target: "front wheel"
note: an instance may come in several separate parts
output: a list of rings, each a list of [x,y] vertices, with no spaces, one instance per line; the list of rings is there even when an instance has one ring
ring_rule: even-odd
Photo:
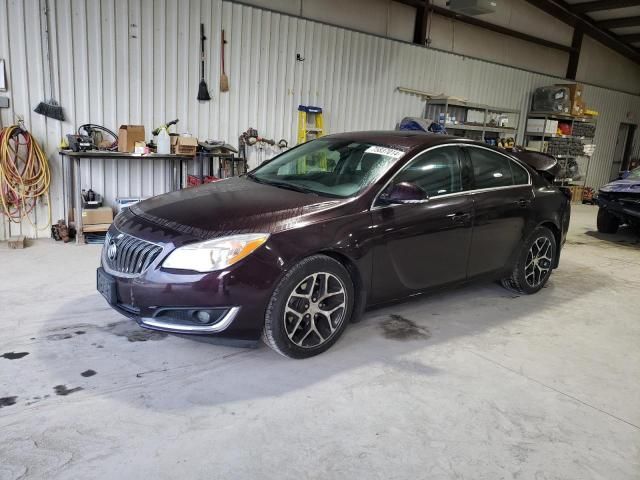
[[[550,277],[556,253],[556,241],[552,232],[547,227],[537,227],[524,244],[521,252],[510,276],[501,280],[504,287],[515,292],[525,294],[532,294],[537,292],[542,289]]]
[[[603,208],[601,206],[598,211],[597,218],[597,229],[600,233],[604,233],[613,234],[617,232],[620,223],[617,217],[616,217]]]
[[[279,353],[290,358],[307,358],[323,352],[333,345],[344,331],[352,313],[354,302],[354,294],[353,283],[347,270],[339,261],[324,255],[314,255],[303,260],[292,268],[280,281],[273,293],[266,311],[263,338],[266,344]]]

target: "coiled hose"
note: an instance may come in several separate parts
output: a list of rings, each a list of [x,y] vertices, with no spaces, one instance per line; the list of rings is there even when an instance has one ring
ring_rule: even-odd
[[[38,143],[29,132],[19,125],[13,125],[0,130],[0,210],[11,222],[20,223],[25,217],[33,227],[41,230],[48,228],[51,224],[51,205],[49,188],[51,179],[51,174],[47,157]],[[48,209],[48,222],[46,226],[37,227],[29,215],[34,209],[38,200],[41,196],[46,196]]]

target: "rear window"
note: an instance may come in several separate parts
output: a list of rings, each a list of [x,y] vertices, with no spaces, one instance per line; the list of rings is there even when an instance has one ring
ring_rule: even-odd
[[[527,171],[521,166],[515,162],[511,161],[511,165],[514,183],[516,185],[525,185],[529,183],[529,175]]]
[[[514,185],[510,163],[513,163],[506,157],[490,150],[471,147],[467,149],[469,153],[473,169],[476,189],[492,188]]]

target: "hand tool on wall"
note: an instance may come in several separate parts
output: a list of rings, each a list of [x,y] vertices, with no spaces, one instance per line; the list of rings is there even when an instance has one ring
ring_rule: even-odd
[[[220,88],[220,92],[229,92],[229,80],[225,72],[225,44],[227,43],[225,39],[225,32],[226,31],[222,30],[221,37],[221,65]]]
[[[47,0],[41,0],[40,4],[43,14],[43,27],[45,39],[46,53],[48,64],[49,96],[49,100],[40,102],[33,111],[35,112],[56,120],[64,121],[65,119],[63,108],[53,99],[54,93],[53,68],[50,44],[49,17],[49,6]]]
[[[204,33],[204,24],[201,23],[201,28],[200,26],[201,34],[201,78],[197,98],[200,101],[209,101],[211,98],[208,91],[208,87],[205,80],[205,43],[206,37]]]
[[[164,128],[168,131],[170,126],[176,125],[179,121],[179,119],[175,119],[171,121],[170,121],[163,125],[161,125],[156,128],[152,131],[152,136],[156,136],[159,134],[160,130]]]

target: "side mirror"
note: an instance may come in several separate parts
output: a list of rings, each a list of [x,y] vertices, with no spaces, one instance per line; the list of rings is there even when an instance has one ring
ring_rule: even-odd
[[[390,185],[379,197],[380,201],[385,204],[397,204],[420,203],[426,202],[428,199],[427,193],[419,186],[409,182],[401,182],[401,183]]]

